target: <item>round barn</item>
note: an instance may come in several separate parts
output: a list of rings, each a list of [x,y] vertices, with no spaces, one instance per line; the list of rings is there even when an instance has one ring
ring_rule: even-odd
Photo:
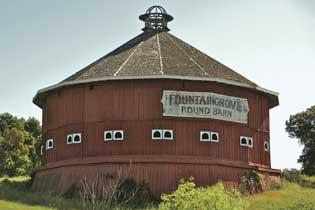
[[[194,177],[198,185],[209,185],[221,180],[227,185],[238,185],[240,174],[253,170],[276,180],[279,176],[281,171],[271,168],[270,157],[270,141],[269,110],[279,104],[277,93],[264,89],[236,72],[169,33],[168,23],[174,19],[161,6],[153,6],[138,18],[146,23],[142,33],[56,85],[39,90],[32,101],[43,110],[43,138],[45,143],[41,147],[43,166],[34,171],[33,189],[39,191],[49,190],[62,193],[88,175],[111,174],[120,171],[140,182],[145,179],[154,195],[175,190],[180,179]]]

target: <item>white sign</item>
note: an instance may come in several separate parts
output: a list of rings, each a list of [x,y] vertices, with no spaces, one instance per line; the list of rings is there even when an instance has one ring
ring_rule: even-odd
[[[248,123],[248,116],[249,108],[247,99],[207,92],[191,92],[181,91],[163,90],[163,97],[161,102],[163,105],[163,116],[185,117],[204,118],[210,118],[228,121],[243,123]]]

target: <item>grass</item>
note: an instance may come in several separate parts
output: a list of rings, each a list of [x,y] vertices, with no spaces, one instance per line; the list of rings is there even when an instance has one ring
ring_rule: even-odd
[[[13,179],[5,178],[0,178],[0,209],[7,210],[53,210],[57,209],[74,210],[78,210],[85,209],[80,200],[72,199],[67,199],[49,194],[31,192],[27,186],[30,178],[24,177],[11,178]],[[295,183],[285,182],[284,186],[281,189],[268,191],[264,193],[251,196],[245,197],[249,204],[248,210],[294,210],[292,209],[301,210],[315,210],[315,188],[305,187]],[[107,209],[126,210],[129,208],[123,207],[110,207]],[[145,209],[156,210],[156,206],[149,205]],[[314,177],[304,179],[314,183],[315,177]]]
[[[10,209],[18,210],[79,210],[85,210],[89,208],[83,206],[83,202],[78,199],[67,199],[62,197],[47,193],[36,193],[32,192],[29,188],[29,182],[30,178],[26,177],[17,177],[13,178],[0,178],[0,210],[12,210]],[[131,210],[131,208],[126,207],[114,206],[116,207],[100,205],[93,209],[100,209],[104,210],[108,209],[119,210]],[[153,204],[149,204],[143,209],[150,209],[154,210],[155,208]]]
[[[63,198],[58,196],[54,196],[50,194],[38,193],[34,193],[30,191],[28,186],[29,184],[29,177],[17,177],[13,178],[0,178],[0,209],[9,209],[13,206],[16,207],[12,209],[44,209],[42,210],[51,209],[63,209],[68,210],[75,209],[79,209],[80,205],[72,200]],[[4,206],[7,204],[9,206]]]
[[[294,210],[292,209],[301,210],[315,210],[315,189],[303,187],[295,183],[285,183],[283,188],[279,190],[275,190],[252,196],[250,196],[247,198],[250,204],[249,209],[252,210]]]
[[[0,200],[0,209],[7,210],[53,210],[53,208],[50,208],[42,206],[31,205],[23,204],[15,202]]]

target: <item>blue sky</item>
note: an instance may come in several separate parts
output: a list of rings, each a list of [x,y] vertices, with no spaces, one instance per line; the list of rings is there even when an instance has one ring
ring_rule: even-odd
[[[199,0],[195,1],[173,0],[163,1],[139,0],[135,1],[117,0],[108,1],[104,0],[59,0],[49,1],[38,0],[20,1],[12,0],[8,1],[0,0],[0,113],[9,112],[15,115],[26,118],[30,116],[41,118],[41,110],[32,103],[32,98],[38,89],[57,83],[125,42],[140,33],[143,23],[137,19],[149,7],[155,4],[161,4],[175,19],[169,25],[171,33],[235,70],[263,87],[280,93],[280,106],[271,110],[271,143],[272,167],[277,168],[285,168],[300,167],[296,162],[302,148],[295,140],[288,138],[285,132],[285,122],[290,115],[303,110],[315,104],[314,90],[315,64],[315,1],[307,0],[242,0],[238,1],[228,0]]]

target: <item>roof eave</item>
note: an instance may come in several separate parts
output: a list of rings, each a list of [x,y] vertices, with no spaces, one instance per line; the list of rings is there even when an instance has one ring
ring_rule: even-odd
[[[44,94],[50,91],[64,87],[73,85],[90,83],[106,81],[123,80],[132,80],[155,79],[168,79],[181,80],[200,81],[204,81],[215,82],[228,85],[247,88],[261,92],[268,95],[272,100],[270,107],[270,109],[280,104],[278,99],[279,93],[263,88],[258,86],[254,87],[247,84],[242,83],[235,81],[217,78],[199,77],[186,76],[168,75],[150,75],[148,76],[118,76],[104,77],[89,79],[69,81],[65,81],[39,90],[33,98],[33,103],[42,108],[42,98],[44,98]]]

